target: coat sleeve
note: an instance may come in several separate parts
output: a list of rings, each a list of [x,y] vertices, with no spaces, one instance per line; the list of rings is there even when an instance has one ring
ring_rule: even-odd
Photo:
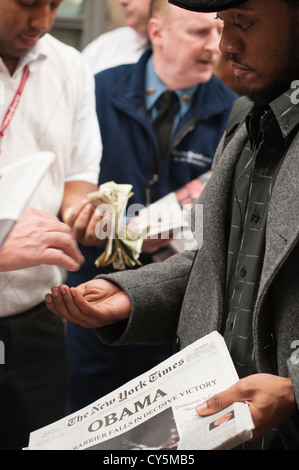
[[[121,287],[127,294],[131,302],[131,312],[129,320],[125,322],[120,322],[114,325],[97,329],[97,333],[102,342],[111,345],[138,344],[157,344],[170,343],[173,339],[177,326],[185,290],[193,260],[194,252],[187,252],[176,255],[161,263],[154,263],[138,269],[99,277],[115,283]]]

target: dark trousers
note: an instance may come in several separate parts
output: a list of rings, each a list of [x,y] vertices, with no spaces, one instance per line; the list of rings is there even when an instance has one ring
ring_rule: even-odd
[[[17,450],[27,446],[30,432],[51,423],[64,416],[66,411],[67,389],[67,372],[64,330],[63,321],[49,312],[44,303],[24,313],[0,319],[0,341],[4,344],[5,356],[4,364],[0,366],[0,450]]]

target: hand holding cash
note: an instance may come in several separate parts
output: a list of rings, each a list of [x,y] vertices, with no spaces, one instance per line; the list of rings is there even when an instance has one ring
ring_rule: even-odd
[[[129,198],[133,195],[132,191],[132,186],[128,184],[117,184],[113,182],[108,182],[100,186],[98,191],[90,193],[88,197],[89,202],[92,203],[99,215],[103,217],[96,226],[97,238],[108,238],[104,252],[96,259],[95,263],[97,267],[102,266],[107,266],[112,264],[115,269],[122,270],[128,267],[133,267],[140,264],[139,257],[142,250],[143,238],[146,234],[147,230],[144,226],[143,230],[129,229],[125,222],[125,213]]]
[[[152,253],[161,248],[171,244],[170,253],[180,252],[186,249],[197,249],[198,245],[190,229],[190,220],[191,210],[209,178],[211,173],[207,172],[189,183],[179,190],[168,194],[150,205],[141,209],[138,216],[130,218],[128,225],[125,216],[125,212],[129,198],[133,195],[131,184],[117,184],[113,182],[109,182],[100,186],[98,191],[88,194],[88,200],[96,209],[101,217],[100,221],[97,225],[97,237],[103,240],[108,239],[104,252],[96,261],[96,266],[105,266],[112,264],[115,269],[125,269],[126,266],[131,267],[141,264],[139,258],[141,251]],[[196,213],[200,215],[200,205]],[[157,261],[160,256],[155,255]]]

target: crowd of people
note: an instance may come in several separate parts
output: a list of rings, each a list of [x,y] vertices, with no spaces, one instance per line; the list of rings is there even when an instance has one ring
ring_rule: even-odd
[[[81,53],[54,38],[50,33],[62,0],[0,0],[0,78],[4,91],[4,102],[0,109],[0,169],[38,151],[52,151],[56,158],[0,249],[0,340],[5,346],[5,363],[0,366],[0,448],[17,450],[26,447],[30,433],[98,399],[202,336],[216,330],[223,335],[240,379],[232,388],[195,407],[200,416],[210,415],[237,401],[248,402],[254,424],[253,440],[240,446],[244,449],[299,449],[299,372],[291,345],[299,338],[298,235],[298,159],[297,150],[299,115],[298,104],[291,99],[297,74],[297,42],[299,18],[299,0],[205,0],[118,0],[124,9],[125,26],[98,37]],[[157,263],[154,255],[163,251],[172,240],[144,239],[140,258],[143,267],[119,272],[112,268],[95,267],[94,260],[104,251],[107,240],[95,236],[99,215],[86,196],[108,181],[133,185],[132,203],[146,206],[206,173],[211,174],[198,202],[203,205],[203,242],[198,250],[181,252]]]

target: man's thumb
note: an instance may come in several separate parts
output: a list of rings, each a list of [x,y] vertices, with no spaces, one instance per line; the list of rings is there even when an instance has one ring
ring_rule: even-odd
[[[195,409],[198,414],[202,416],[207,416],[215,413],[223,409],[231,403],[224,403],[223,396],[222,398],[223,393],[220,393],[215,395],[209,399],[197,405]]]

